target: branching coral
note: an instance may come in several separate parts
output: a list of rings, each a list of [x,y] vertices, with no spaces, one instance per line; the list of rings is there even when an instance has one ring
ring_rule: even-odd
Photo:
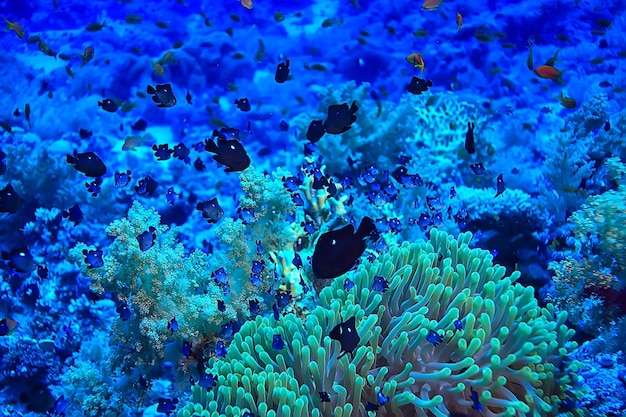
[[[219,325],[236,315],[232,308],[220,313],[217,309],[216,300],[221,296],[221,290],[210,282],[209,256],[200,251],[195,251],[186,257],[183,245],[176,241],[176,230],[159,224],[160,218],[156,211],[144,208],[136,201],[129,211],[128,218],[114,221],[107,228],[107,233],[115,238],[104,258],[104,266],[100,268],[86,268],[83,252],[88,246],[81,242],[72,249],[70,254],[74,261],[84,266],[83,273],[92,280],[92,289],[100,293],[107,291],[115,294],[120,301],[127,303],[134,313],[130,320],[116,324],[116,334],[128,348],[123,359],[130,364],[154,363],[157,357],[163,356],[164,343],[169,340],[179,340],[196,338],[203,334],[210,334],[219,330]],[[154,246],[144,252],[140,248],[136,237],[151,227],[155,228],[156,237]],[[171,332],[166,325],[174,317],[180,326],[177,332]]]
[[[552,305],[540,309],[531,289],[515,283],[519,272],[505,278],[505,268],[492,264],[492,257],[487,251],[469,248],[471,233],[461,234],[457,240],[443,232],[432,229],[430,241],[396,246],[372,264],[362,265],[352,277],[355,287],[345,291],[342,279],[337,279],[320,293],[321,305],[302,322],[291,314],[277,321],[260,317],[243,325],[224,359],[209,361],[207,372],[217,376],[217,386],[208,392],[196,386],[190,403],[179,412],[179,416],[236,416],[247,410],[259,416],[366,416],[366,403],[380,404],[376,415],[448,416],[453,412],[468,413],[474,404],[470,397],[470,390],[476,391],[484,417],[502,416],[555,415],[568,378],[560,367],[564,356],[576,346],[570,340],[574,333],[564,325],[566,313],[555,315]],[[355,316],[360,342],[352,355],[341,355],[341,345],[327,336],[331,328]],[[383,277],[388,283],[389,289],[382,293],[371,288],[376,277]],[[284,350],[277,351],[271,344],[276,333],[285,340]],[[330,403],[319,400],[321,391],[329,392]],[[378,393],[391,399],[383,405],[378,400]],[[436,332],[441,339],[436,346],[430,332]],[[455,320],[461,320],[462,330],[455,325]]]

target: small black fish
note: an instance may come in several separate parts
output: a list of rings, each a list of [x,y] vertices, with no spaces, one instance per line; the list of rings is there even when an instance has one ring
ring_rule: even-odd
[[[81,128],[79,130],[79,135],[81,139],[86,139],[92,136],[92,131]]]
[[[81,223],[84,218],[84,214],[80,208],[78,204],[75,204],[67,210],[63,210],[62,212],[62,216],[63,218],[67,218],[69,221],[74,223],[74,227]]]
[[[122,321],[126,321],[130,319],[132,315],[132,313],[127,303],[123,302],[117,306],[116,311],[119,315]]]
[[[173,154],[174,150],[169,149],[169,145],[167,144],[163,144],[159,145],[155,144],[151,147],[155,152],[154,151],[155,156],[158,161],[164,161],[170,159],[171,155]]]
[[[113,100],[106,98],[108,99],[103,99],[102,101],[98,101],[98,106],[102,107],[102,109],[108,112],[114,113],[118,110],[118,106]]]
[[[13,214],[18,211],[21,206],[23,201],[13,188],[9,182],[0,192],[0,213],[8,213]]]
[[[355,122],[357,118],[355,114],[358,108],[354,100],[349,108],[347,103],[333,105],[329,106],[327,118],[324,123],[325,132],[331,134],[340,134],[345,132],[351,128],[351,124]]]
[[[392,177],[406,189],[410,189],[415,188],[423,184],[423,180],[421,178],[418,174],[408,174],[408,169],[404,166],[399,166],[391,173]]]
[[[312,120],[307,130],[306,137],[310,142],[314,143],[320,140],[324,136],[325,132],[324,123],[320,120]]]
[[[291,61],[287,60],[284,62],[282,62],[278,64],[275,74],[275,81],[278,83],[284,83],[288,78],[290,70],[289,69],[290,62]]]
[[[218,203],[217,198],[212,199],[198,202],[196,206],[196,210],[201,211],[203,218],[207,220],[208,223],[215,223],[221,219],[224,215],[224,211]]]
[[[66,162],[74,166],[76,170],[83,173],[89,177],[95,178],[103,176],[108,171],[104,163],[94,152],[77,153],[75,150],[73,155],[66,154]]]
[[[187,91],[186,96],[186,100],[189,105],[193,105],[192,101],[192,97],[189,91]]]
[[[500,173],[497,178],[496,187],[497,192],[495,196],[493,197],[495,198],[502,194],[505,191],[507,187],[503,179],[503,175],[504,174]]]
[[[217,137],[217,144],[211,139],[205,139],[205,149],[207,152],[214,153],[212,157],[216,162],[226,166],[225,172],[233,172],[242,171],[250,166],[250,159],[244,147],[238,139],[239,129],[223,128],[218,132],[214,132],[214,137]],[[231,136],[231,140],[226,138]]]
[[[433,84],[431,80],[425,81],[427,80],[414,76],[413,76],[410,83],[406,89],[412,94],[421,95],[422,93],[427,91],[430,86],[431,88]]]
[[[236,104],[237,108],[244,112],[247,112],[251,110],[251,106],[248,99],[246,98],[242,98],[240,99],[236,99],[233,104]]]
[[[279,125],[279,129],[282,131],[288,131],[289,129],[289,125],[286,121],[282,120],[281,121]]]
[[[156,190],[158,186],[158,182],[151,177],[149,175],[138,181],[138,184],[134,188],[138,195],[152,195]]]
[[[187,164],[191,163],[190,162],[190,158],[189,157],[190,151],[183,142],[180,143],[174,146],[173,151],[173,156],[178,159],[183,161]]]
[[[320,391],[319,394],[321,403],[322,402],[330,402],[331,400],[329,394],[325,391]]]
[[[484,175],[486,172],[486,170],[482,162],[481,162],[474,164],[470,164],[470,168],[476,176],[477,175]]]
[[[9,251],[1,251],[2,259],[6,261],[8,267],[13,270],[19,273],[27,273],[31,272],[34,268],[34,261],[32,256],[27,247],[22,247],[20,248],[16,248]]]
[[[169,398],[159,398],[156,400],[160,403],[157,407],[157,411],[160,413],[164,413],[168,415],[168,416],[173,413],[176,408],[176,404],[178,404],[178,398],[171,399]]]
[[[475,124],[471,122],[468,122],[468,128],[466,132],[465,141],[465,148],[468,154],[474,154],[476,150],[475,148],[474,133]]]
[[[333,328],[329,334],[329,337],[333,340],[340,341],[342,353],[337,359],[348,353],[352,354],[359,344],[360,342],[360,338],[356,329],[356,320],[354,316],[344,322],[340,323]]]
[[[7,166],[5,161],[6,155],[1,149],[0,151],[0,175],[2,175],[6,172]]]
[[[316,244],[311,260],[313,272],[318,279],[335,278],[349,271],[355,264],[358,258],[362,255],[365,250],[366,246],[364,239],[370,235],[376,228],[372,219],[366,216],[362,221],[355,233],[353,224],[348,224],[342,228],[324,233],[319,238]]]
[[[611,128],[610,122],[608,121],[607,121],[604,126],[605,127],[603,127],[605,131],[609,131]]]
[[[168,107],[173,107],[176,103],[176,99],[173,93],[172,89],[171,84],[167,83],[168,84],[157,84],[155,88],[148,84],[146,91],[149,95],[153,95],[152,99],[155,103],[159,103],[157,107],[163,108]]]
[[[147,127],[147,123],[145,120],[141,119],[139,119],[139,120],[132,125],[131,124],[131,129],[134,131],[145,131],[146,127]]]

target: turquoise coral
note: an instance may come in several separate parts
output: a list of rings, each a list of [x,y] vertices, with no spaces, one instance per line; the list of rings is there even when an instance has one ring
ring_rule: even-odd
[[[492,257],[486,250],[468,248],[472,234],[463,232],[457,240],[444,232],[432,229],[429,242],[407,243],[396,246],[373,263],[360,266],[352,278],[356,285],[349,291],[343,290],[343,279],[336,279],[320,293],[320,305],[303,320],[291,314],[277,320],[260,317],[244,324],[230,346],[226,358],[210,360],[206,371],[218,377],[217,387],[209,392],[195,385],[190,402],[179,412],[179,416],[236,416],[248,411],[260,416],[367,416],[364,404],[375,403],[379,390],[391,400],[377,410],[377,415],[449,416],[453,412],[469,412],[472,407],[470,388],[478,393],[484,416],[556,415],[569,378],[560,367],[564,357],[577,345],[571,339],[574,333],[564,325],[566,313],[555,314],[552,305],[540,309],[531,288],[514,282],[521,276],[517,271],[505,278],[505,267],[492,264]],[[352,316],[356,318],[361,343],[352,356],[341,356],[341,347],[326,334],[334,326]],[[387,292],[371,290],[375,276],[383,276],[390,284]],[[285,349],[279,352],[272,348],[272,336],[279,333],[285,341]],[[426,339],[431,330],[443,335],[444,342],[436,347]],[[331,403],[320,402],[319,391],[329,392]],[[455,331],[454,319],[463,321],[463,331]]]

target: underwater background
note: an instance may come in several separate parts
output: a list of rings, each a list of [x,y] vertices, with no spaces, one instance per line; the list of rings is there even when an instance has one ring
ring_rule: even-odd
[[[0,13],[5,23],[0,58],[0,416],[336,416],[626,416],[626,111],[626,26],[623,1],[548,0],[487,2],[436,1],[102,0],[1,0]]]

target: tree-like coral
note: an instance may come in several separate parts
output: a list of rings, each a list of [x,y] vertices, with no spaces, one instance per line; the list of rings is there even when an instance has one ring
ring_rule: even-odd
[[[320,293],[320,305],[303,321],[290,314],[278,320],[260,317],[244,324],[231,345],[226,358],[209,361],[207,372],[217,377],[217,386],[208,392],[199,386],[194,387],[191,401],[179,413],[180,417],[195,415],[216,417],[242,415],[246,410],[258,416],[366,416],[372,407],[377,407],[377,416],[448,416],[452,413],[469,413],[472,408],[481,408],[484,417],[556,415],[570,377],[562,358],[576,346],[570,340],[574,333],[564,325],[566,313],[555,315],[553,307],[539,308],[531,288],[515,283],[520,274],[516,272],[505,278],[505,268],[492,264],[492,256],[485,250],[469,248],[471,233],[461,234],[457,241],[445,232],[432,229],[429,242],[397,245],[373,263],[361,265],[351,278],[355,287],[346,290],[343,279],[336,279]],[[330,329],[354,316],[360,341],[352,354],[342,355],[342,345],[329,336]],[[280,335],[286,345],[280,350],[272,342],[275,335]],[[389,286],[380,292],[373,282],[382,280]],[[331,401],[322,401],[323,393],[327,393]]]

